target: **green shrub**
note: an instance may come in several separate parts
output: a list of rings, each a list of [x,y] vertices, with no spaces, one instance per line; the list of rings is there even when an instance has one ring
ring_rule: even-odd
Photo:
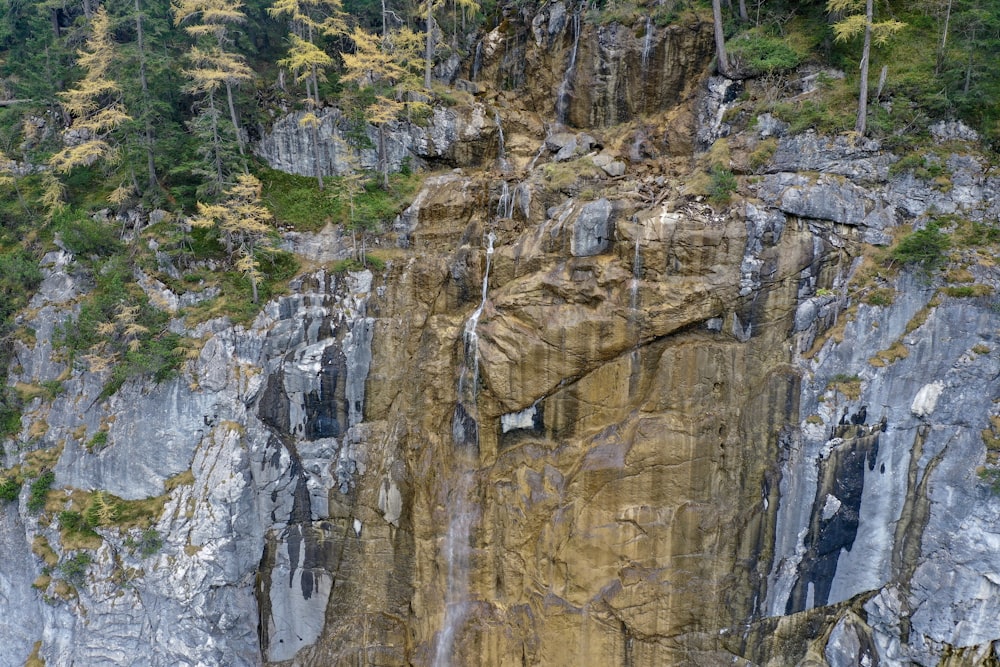
[[[948,236],[940,231],[937,223],[930,223],[923,229],[911,233],[904,237],[890,253],[893,260],[905,265],[916,265],[928,270],[940,267],[944,262],[946,258],[945,254],[950,245]]]
[[[153,528],[146,528],[141,534],[138,540],[130,538],[126,540],[125,544],[131,549],[138,551],[143,558],[151,556],[159,551],[163,546],[163,539],[159,532]]]
[[[765,74],[771,74],[791,70],[799,65],[800,59],[797,53],[788,45],[784,39],[752,33],[746,33],[730,41],[727,46],[731,57],[734,68],[753,76]]]
[[[108,431],[104,430],[98,430],[86,444],[86,449],[91,452],[99,452],[107,446],[108,438]]]
[[[76,585],[80,585],[84,583],[87,570],[92,561],[92,557],[88,552],[80,551],[73,556],[64,560],[58,567],[58,570],[67,581]]]
[[[13,502],[18,499],[22,484],[14,478],[5,478],[0,483],[0,501],[7,502]]]
[[[717,204],[724,204],[729,202],[731,194],[737,189],[737,180],[731,170],[715,165],[710,171],[711,182],[708,196],[710,201]]]
[[[75,254],[83,258],[98,257],[109,257],[122,251],[123,246],[119,239],[117,226],[93,220],[83,212],[67,207],[56,213],[53,219],[53,227],[59,233],[65,246]]]
[[[27,508],[29,512],[36,513],[44,508],[48,492],[55,480],[55,474],[51,471],[45,471],[36,479],[31,483],[29,498],[27,504]]]
[[[99,537],[97,533],[93,530],[93,525],[88,521],[84,515],[79,512],[70,510],[66,510],[59,513],[58,517],[61,528],[69,532],[88,537]]]

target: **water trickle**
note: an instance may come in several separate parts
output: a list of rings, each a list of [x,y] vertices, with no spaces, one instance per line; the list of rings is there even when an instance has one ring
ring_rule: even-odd
[[[654,32],[654,28],[651,16],[647,16],[643,46],[641,57],[641,65],[644,74],[647,67],[652,49]]]
[[[634,336],[633,345],[630,357],[631,369],[629,380],[629,393],[634,395],[637,389],[640,370],[640,356],[639,351],[641,340],[641,327],[639,305],[639,286],[642,270],[640,248],[640,242],[642,235],[642,227],[637,219],[636,222],[634,253],[632,271],[633,275],[630,284],[630,318]]]
[[[481,40],[477,43],[471,74],[471,81],[475,82],[477,80],[481,66],[482,60],[482,52],[483,44]]]
[[[491,264],[496,236],[491,230],[486,237],[486,262],[483,278],[480,304],[466,322],[463,331],[464,364],[459,376],[458,397],[452,426],[455,461],[462,467],[458,474],[449,478],[445,506],[448,512],[448,527],[441,549],[447,568],[444,623],[436,639],[433,666],[438,667],[450,666],[455,637],[465,621],[471,605],[468,592],[470,541],[473,528],[479,516],[479,505],[471,496],[475,490],[475,468],[479,442],[478,423],[478,409],[479,359],[477,325],[486,305]]]
[[[494,119],[497,128],[498,144],[498,151],[497,160],[498,168],[502,171],[508,171],[510,167],[506,157],[505,142],[505,138],[502,125],[501,118],[499,111],[495,111]]]
[[[536,155],[529,164],[527,168],[527,172],[531,172],[534,168],[537,162],[545,151],[546,149],[546,144],[543,140]]]
[[[580,34],[580,11],[579,6],[573,15],[574,39],[569,61],[563,78],[558,90],[556,104],[556,120],[561,124],[566,124],[570,104],[573,94],[573,86]]]
[[[502,181],[501,192],[497,205],[496,214],[498,218],[512,218],[515,199],[517,193],[520,185],[516,186],[512,192],[509,185],[506,181]]]
[[[449,667],[456,634],[467,616],[471,605],[468,594],[468,573],[471,550],[469,540],[473,525],[478,517],[477,504],[469,498],[475,487],[475,473],[470,468],[460,475],[448,494],[449,524],[442,548],[447,565],[447,584],[443,627],[437,638],[433,666],[438,667]]]

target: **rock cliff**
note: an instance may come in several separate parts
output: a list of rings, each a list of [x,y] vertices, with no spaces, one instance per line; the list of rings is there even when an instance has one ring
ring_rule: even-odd
[[[476,97],[469,105],[437,110],[426,126],[393,129],[392,165],[410,157],[436,168],[384,238],[387,268],[337,274],[322,266],[297,278],[246,327],[221,319],[194,324],[175,305],[191,299],[151,280],[139,281],[198,347],[175,380],[130,380],[109,398],[102,394],[107,371],[72,368],[53,344],[55,330],[72,322],[89,279],[66,251],[45,256],[45,281],[21,320],[35,335],[18,343],[10,381],[24,388],[61,383],[62,393],[30,399],[17,437],[4,443],[2,466],[32,479],[55,474],[41,508],[29,483],[0,512],[1,664],[286,665],[984,665],[996,663],[1000,500],[989,486],[1000,440],[997,271],[986,245],[955,245],[949,277],[877,260],[906,224],[922,227],[946,213],[954,231],[996,223],[998,182],[969,141],[948,144],[948,186],[889,169],[899,159],[877,143],[799,134],[769,116],[740,125],[725,113],[732,84],[709,78],[710,29],[700,23],[597,27],[559,1],[534,16],[515,16],[484,38],[464,78]],[[312,156],[293,116],[276,123],[257,151],[276,167],[311,175],[315,158],[329,174],[343,169],[333,140]],[[705,177],[702,148],[725,141],[739,187],[729,202],[704,200],[693,184]],[[341,256],[338,237],[296,234],[287,244],[317,257]],[[80,511],[113,512],[118,523],[82,536],[71,521]],[[341,119],[329,110],[321,134],[333,138]]]

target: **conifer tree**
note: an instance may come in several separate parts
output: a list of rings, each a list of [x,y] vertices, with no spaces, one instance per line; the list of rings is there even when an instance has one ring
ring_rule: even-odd
[[[193,90],[206,94],[209,84],[213,91],[224,83],[230,116],[240,155],[245,155],[242,129],[235,108],[233,89],[253,78],[253,74],[242,56],[226,49],[233,43],[229,33],[230,26],[245,23],[246,17],[242,10],[243,4],[238,0],[181,0],[173,6],[176,25],[186,24],[183,30],[203,43],[196,51],[192,51],[191,60],[195,65],[195,69],[185,71],[193,81]],[[214,40],[214,44],[208,45],[209,40]]]
[[[258,303],[258,285],[261,278],[260,266],[256,256],[257,250],[270,247],[268,235],[271,229],[271,214],[260,202],[262,185],[256,177],[247,173],[239,175],[236,183],[225,191],[226,200],[217,204],[206,204],[201,202],[197,204],[198,213],[190,222],[195,227],[206,228],[217,227],[236,268],[250,279],[253,303]]]
[[[827,7],[828,11],[847,15],[833,25],[836,41],[847,41],[858,35],[863,33],[863,47],[860,65],[861,77],[859,93],[859,103],[855,131],[858,136],[862,136],[866,133],[870,55],[872,40],[877,45],[884,45],[890,37],[902,29],[906,25],[893,19],[874,23],[874,9],[873,0],[828,0]]]
[[[110,19],[104,7],[97,10],[91,23],[91,33],[84,46],[78,53],[77,63],[85,74],[76,86],[58,94],[64,108],[72,119],[71,129],[77,134],[77,142],[63,147],[52,156],[47,163],[54,173],[64,174],[79,166],[89,166],[99,161],[113,163],[117,158],[116,146],[111,136],[112,131],[130,118],[121,102],[121,91],[116,81],[111,78],[108,71],[114,56],[115,46],[111,36]],[[52,174],[45,181],[45,199],[50,211],[59,205],[61,198],[61,186]]]
[[[385,125],[406,113],[423,113],[429,108],[425,102],[415,100],[413,93],[420,89],[419,71],[425,65],[419,54],[421,37],[405,27],[380,37],[372,34],[361,28],[355,28],[351,36],[355,46],[354,53],[341,53],[346,70],[342,81],[355,83],[362,89],[369,89],[374,95],[375,100],[364,109],[365,120],[376,126],[379,132],[379,160],[383,177],[383,187],[388,188],[388,167],[385,142]]]
[[[434,27],[436,22],[434,16],[435,12],[445,5],[445,0],[425,0],[422,10],[425,15],[426,30],[425,39],[424,86],[426,90],[430,91],[432,86],[432,71],[435,54],[436,40]],[[478,11],[481,6],[474,0],[453,0],[453,6],[465,12],[474,13]]]

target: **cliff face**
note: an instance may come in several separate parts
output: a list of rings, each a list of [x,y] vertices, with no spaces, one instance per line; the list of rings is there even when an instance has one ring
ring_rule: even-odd
[[[435,113],[430,130],[394,129],[400,153],[459,170],[434,172],[383,242],[395,241],[386,270],[332,274],[322,267],[296,280],[246,328],[219,319],[195,325],[178,315],[170,326],[203,341],[177,380],[131,381],[109,399],[99,397],[105,376],[68,367],[53,350],[53,331],[71,318],[87,282],[69,255],[54,251],[45,260],[46,278],[24,319],[35,340],[19,342],[11,381],[34,387],[59,379],[65,391],[29,403],[18,439],[4,443],[3,467],[56,473],[44,510],[29,511],[30,485],[0,511],[1,665],[22,665],[32,654],[49,664],[784,665],[986,665],[995,660],[1000,502],[977,473],[996,464],[998,345],[999,316],[989,291],[998,278],[988,252],[971,245],[955,252],[966,289],[944,290],[941,277],[880,267],[870,256],[906,223],[922,224],[941,214],[995,223],[997,183],[969,144],[951,144],[950,187],[888,172],[895,158],[876,143],[791,135],[770,116],[739,132],[723,123],[731,85],[706,78],[711,42],[707,25],[592,27],[557,2],[537,16],[515,17],[487,36],[468,73],[474,104]],[[733,168],[745,174],[731,203],[712,205],[688,193],[700,174],[694,152],[727,133]],[[123,522],[82,543],[61,513],[102,502],[116,495],[121,513],[145,514],[156,532]],[[289,120],[258,148],[279,167],[311,174]],[[343,255],[337,235],[295,235],[288,245],[316,259]],[[146,278],[143,287],[165,308],[193,299]],[[747,164],[769,139],[774,153],[752,170]]]

